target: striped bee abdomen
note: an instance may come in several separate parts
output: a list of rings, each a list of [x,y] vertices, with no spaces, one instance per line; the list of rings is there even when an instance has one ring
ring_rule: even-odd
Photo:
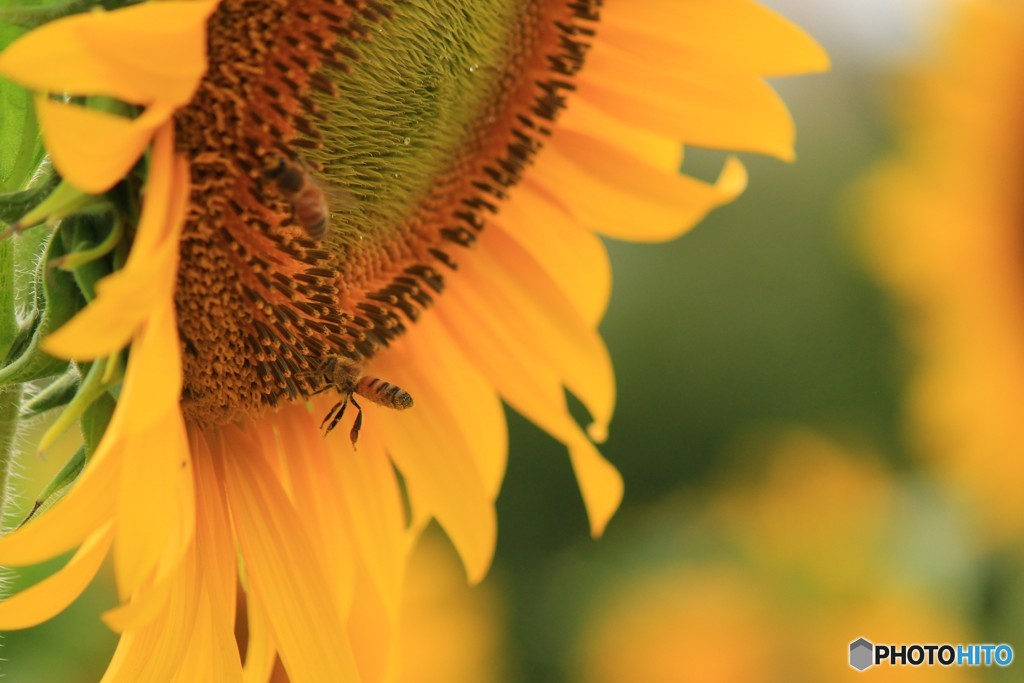
[[[354,393],[380,405],[394,409],[403,410],[413,406],[413,400],[409,393],[397,386],[374,377],[364,376],[359,379]]]

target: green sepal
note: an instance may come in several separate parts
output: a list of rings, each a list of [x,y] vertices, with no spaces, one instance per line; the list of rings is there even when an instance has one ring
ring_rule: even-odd
[[[0,386],[15,383],[27,382],[52,376],[65,371],[68,361],[55,358],[41,350],[41,342],[65,323],[81,308],[82,300],[74,279],[70,274],[48,267],[48,260],[62,255],[60,244],[61,240],[51,236],[45,251],[37,264],[35,285],[37,302],[41,300],[41,311],[37,303],[38,323],[34,326],[29,343],[19,354],[9,356],[0,372]]]
[[[45,167],[41,167],[39,173],[44,175],[31,187],[21,191],[0,194],[0,222],[10,226],[41,204],[57,187],[60,181],[52,171],[52,167],[48,163]]]
[[[36,394],[21,406],[21,416],[25,418],[33,417],[68,404],[75,396],[81,382],[81,375],[77,367],[73,364],[68,367],[66,372]]]
[[[58,502],[70,489],[83,469],[89,458],[93,456],[108,426],[116,407],[116,402],[110,393],[103,392],[85,408],[80,421],[83,444],[37,498],[32,509],[21,523],[22,526],[39,513],[44,512]],[[95,363],[93,369],[102,364]]]
[[[11,340],[2,366],[4,370],[11,364],[24,354],[25,354],[30,347],[34,336],[40,322],[41,316],[39,312],[39,308],[33,308],[32,312],[29,318],[22,322],[18,327],[15,336]]]
[[[91,363],[85,374],[80,387],[66,407],[42,436],[38,445],[38,451],[43,452],[65,431],[71,427],[79,418],[84,417],[86,410],[115,384],[121,380],[122,375],[119,369],[119,353],[113,356]]]
[[[36,515],[46,511],[59,501],[71,487],[83,469],[86,462],[86,453],[84,448],[79,448],[47,486],[36,500],[32,508],[18,527],[25,525]]]
[[[108,220],[112,225],[96,226],[99,217],[82,216],[71,225],[61,230],[61,238],[65,247],[65,255],[51,261],[51,265],[71,273],[79,290],[87,302],[91,302],[95,297],[96,283],[113,272],[110,259],[103,258],[120,244],[123,231],[120,227],[121,222],[115,213],[108,213]],[[97,237],[103,230],[107,233],[105,238]]]
[[[31,331],[37,321],[29,320],[28,324],[18,320],[17,311],[26,309],[31,313],[38,309],[37,301],[22,301],[35,295],[34,287],[28,279],[32,274],[16,267],[15,263],[22,263],[25,256],[32,260],[41,252],[39,241],[41,235],[33,235],[27,239],[14,241],[4,239],[0,245],[0,355],[9,356],[13,346],[20,345],[23,349],[29,338],[18,339]],[[31,187],[22,191],[0,194],[0,229],[15,220],[45,199],[57,184],[50,163],[43,163],[36,170],[31,180]]]
[[[71,272],[98,261],[112,252],[120,242],[124,232],[124,222],[119,213],[112,212],[106,236],[99,238],[93,230],[88,237],[76,236],[72,250],[63,256],[51,262],[52,266]],[[85,280],[93,285],[101,277],[110,273],[110,269],[104,264],[100,264],[101,268],[95,271],[96,275]],[[94,297],[94,290],[82,287],[82,281],[75,277],[87,300],[91,301]],[[82,225],[88,227],[86,221],[82,221]]]
[[[43,157],[43,148],[31,92],[12,82],[0,78],[0,193],[24,188]],[[24,33],[17,27],[0,23],[0,51]]]
[[[12,233],[20,232],[43,223],[53,225],[62,219],[82,212],[89,209],[106,206],[110,203],[101,195],[93,195],[82,192],[65,181],[60,181],[49,195],[28,212],[14,220],[7,232]]]
[[[104,393],[87,407],[80,421],[81,428],[86,455],[91,458],[104,434],[116,407],[116,402],[110,393]]]

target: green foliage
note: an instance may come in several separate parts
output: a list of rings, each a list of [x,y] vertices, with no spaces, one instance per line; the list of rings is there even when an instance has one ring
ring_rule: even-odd
[[[67,462],[36,499],[32,507],[21,523],[22,524],[56,504],[70,489],[83,469],[89,457],[93,455],[108,425],[116,406],[115,400],[106,390],[107,385],[94,382],[97,386],[89,388],[90,376],[98,380],[102,376],[104,363],[94,363],[82,384],[83,390],[73,393],[78,387],[77,374],[69,381],[66,374],[49,386],[64,385],[64,394],[71,388],[71,402],[60,418],[69,423],[80,416],[83,444]],[[23,412],[24,416],[29,406],[38,401],[45,391],[30,400]],[[47,434],[63,430],[56,422]]]
[[[88,302],[95,298],[95,289],[98,281],[112,272],[113,266],[111,259],[106,258],[120,242],[123,232],[121,218],[110,214],[100,217],[82,216],[75,220],[71,228],[62,232],[68,252],[51,264],[72,273],[79,290]]]
[[[66,372],[37,393],[22,406],[21,413],[23,417],[33,417],[68,404],[74,397],[80,385],[81,377],[77,367],[70,365]]]
[[[84,448],[79,448],[42,492],[25,518],[20,522],[22,526],[38,514],[44,512],[60,500],[73,484],[84,467],[86,460]]]
[[[22,87],[0,78],[0,192],[9,192],[24,187],[43,158],[43,150],[30,93]],[[0,22],[0,51],[22,34],[23,29]]]
[[[28,3],[24,2],[11,3],[0,6],[0,21],[20,28],[27,29],[35,28],[58,18],[88,10],[97,4],[94,0],[51,0],[47,2]]]
[[[10,226],[18,222],[35,208],[42,204],[58,186],[59,180],[53,173],[48,164],[39,170],[38,182],[27,189],[9,192],[0,194],[0,223]]]
[[[75,422],[84,416],[87,409],[109,391],[121,378],[119,355],[114,356],[91,363],[79,387],[65,408],[39,441],[38,449],[43,452],[65,431],[73,426]]]
[[[0,370],[0,385],[20,383],[46,378],[60,373],[66,369],[67,361],[54,358],[41,350],[41,343],[47,336],[69,320],[80,307],[81,298],[73,277],[69,274],[50,267],[48,261],[63,254],[62,242],[55,234],[50,239],[44,254],[36,264],[35,293],[34,299],[36,306],[26,323],[22,325],[17,338]]]
[[[86,455],[92,457],[112,417],[117,402],[110,393],[105,393],[100,396],[87,407],[80,421]]]

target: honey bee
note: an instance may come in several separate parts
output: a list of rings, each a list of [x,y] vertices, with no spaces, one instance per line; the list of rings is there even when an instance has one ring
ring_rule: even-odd
[[[326,193],[308,169],[297,163],[292,163],[282,157],[275,157],[268,162],[264,175],[273,182],[291,205],[295,222],[312,237],[319,240],[325,235],[331,213]]]
[[[350,432],[350,440],[355,448],[362,424],[362,408],[354,397],[357,395],[379,405],[398,410],[404,410],[413,407],[413,399],[406,391],[395,385],[377,378],[362,374],[359,364],[333,357],[326,360],[320,372],[327,383],[325,390],[334,388],[342,399],[331,408],[321,424],[325,436],[333,430],[342,418],[350,401],[355,406],[358,412]]]

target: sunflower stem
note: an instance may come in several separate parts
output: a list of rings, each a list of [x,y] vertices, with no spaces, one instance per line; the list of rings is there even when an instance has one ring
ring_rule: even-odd
[[[10,499],[9,482],[13,459],[13,449],[19,418],[22,389],[20,384],[0,386],[0,529],[3,529]],[[14,245],[11,240],[1,240],[0,245],[0,357],[5,357],[18,332],[18,323],[15,306],[15,292]]]
[[[15,307],[16,274],[14,270],[14,243],[10,240],[0,240],[0,358],[6,357],[9,349],[19,331]]]
[[[19,383],[0,387],[0,533],[6,530],[6,522],[11,501],[10,481],[14,458],[14,445],[19,423],[22,392],[22,385]],[[5,357],[18,332],[18,322],[15,307],[15,295],[14,246],[11,240],[1,240],[0,245],[0,357]],[[0,571],[0,597],[7,595],[9,570],[4,569]]]
[[[22,392],[22,386],[19,384],[0,387],[0,530],[5,529],[11,501],[10,479],[14,460],[13,455],[15,440],[19,424],[19,415]],[[0,596],[4,591],[0,580]]]

